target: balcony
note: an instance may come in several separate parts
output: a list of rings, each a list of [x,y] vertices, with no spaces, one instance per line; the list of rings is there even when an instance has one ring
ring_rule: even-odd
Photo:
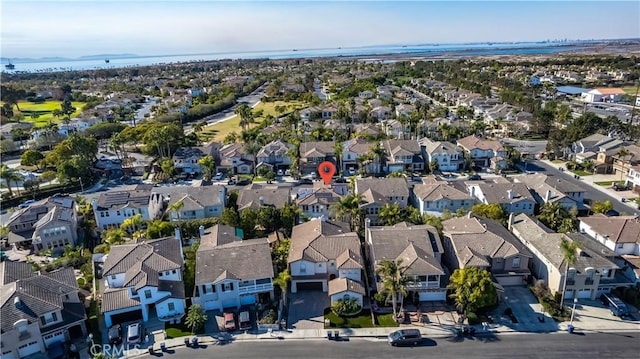
[[[238,290],[239,294],[250,294],[255,293],[268,292],[273,290],[273,284],[271,283],[265,283],[267,284],[262,284],[243,286],[239,286]]]
[[[19,340],[22,341],[31,338],[31,333],[28,331],[20,331],[19,334]]]
[[[172,313],[162,316],[158,315],[158,320],[165,322],[179,321],[184,315],[184,313]]]
[[[575,279],[573,278],[568,278],[566,281],[566,285],[575,285]]]
[[[440,284],[439,280],[434,282],[418,282],[410,283],[407,285],[407,289],[410,290],[432,289],[436,289],[440,288]]]
[[[594,282],[595,281],[591,278],[586,278],[585,281],[585,285],[592,285]]]

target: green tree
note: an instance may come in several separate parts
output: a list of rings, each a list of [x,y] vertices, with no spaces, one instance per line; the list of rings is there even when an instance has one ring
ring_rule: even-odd
[[[561,242],[560,247],[563,257],[565,270],[563,285],[560,304],[561,308],[564,308],[564,298],[565,296],[568,277],[569,268],[574,265],[577,260],[577,251],[579,247],[577,242],[571,241],[563,238]]]
[[[174,212],[176,213],[176,217],[181,234],[182,234],[181,222],[181,218],[180,214],[183,207],[184,207],[184,203],[183,200],[178,200],[168,206],[168,211]]]
[[[64,116],[68,119],[76,110],[76,109],[72,104],[71,100],[71,96],[66,96],[62,103],[61,104],[61,108],[60,110],[63,116]]]
[[[281,222],[280,213],[278,209],[272,206],[261,206],[258,210],[256,214],[256,225],[262,228],[266,233],[270,233],[280,228],[281,226]]]
[[[544,225],[557,232],[567,233],[577,230],[577,227],[575,218],[575,214],[570,213],[557,202],[547,202],[541,206],[540,213],[537,217]]]
[[[125,219],[121,225],[120,228],[124,230],[134,234],[138,239],[142,238],[142,227],[143,223],[142,214],[139,213],[131,217]]]
[[[223,210],[223,211],[221,215],[221,222],[222,224],[234,227],[239,227],[241,223],[240,218],[237,212],[234,208],[230,208],[228,207]]]
[[[248,208],[243,210],[240,214],[240,221],[241,225],[240,226],[243,230],[245,239],[255,238],[256,227],[257,217],[256,212],[251,209],[252,208]]]
[[[283,303],[285,307],[287,304],[287,298],[289,281],[291,280],[291,276],[288,269],[284,269],[286,270],[281,271],[275,279],[274,277],[273,284],[274,284],[280,288],[282,295]]]
[[[280,216],[281,226],[286,236],[290,236],[292,231],[293,226],[297,224],[298,219],[300,215],[300,209],[293,203],[286,203],[280,210]]]
[[[22,154],[21,159],[21,165],[24,166],[37,166],[42,159],[44,159],[44,155],[39,151],[33,150],[27,150]]]
[[[379,220],[387,226],[391,226],[396,224],[402,221],[402,215],[400,207],[399,209],[399,204],[396,202],[392,204],[388,203],[383,206],[380,210],[378,216]]]
[[[593,213],[607,213],[613,209],[613,205],[610,201],[606,200],[601,202],[597,201],[593,203],[591,209]]]
[[[212,177],[215,170],[215,162],[214,158],[210,155],[208,155],[203,157],[198,160],[198,164],[203,168],[203,179],[207,181],[211,180]]]
[[[490,273],[486,270],[475,267],[468,267],[466,268],[456,269],[450,277],[450,283],[448,289],[454,291],[450,296],[455,302],[458,309],[463,313],[474,312],[478,309],[495,304],[497,300],[497,293]]]
[[[112,228],[107,230],[106,230],[101,233],[101,241],[109,246],[122,244],[126,242],[127,233],[121,228]]]
[[[477,204],[472,207],[471,212],[473,214],[480,217],[487,218],[495,220],[505,222],[507,215],[503,208],[499,204],[495,203],[491,203],[489,204]]]
[[[16,184],[16,189],[19,195],[18,181],[23,180],[22,176],[17,172],[13,169],[3,164],[0,168],[0,178],[6,182],[7,188],[11,197],[13,196],[11,185],[12,182]]]
[[[146,237],[150,239],[154,239],[166,237],[173,235],[174,231],[174,228],[170,222],[159,220],[154,220],[147,225],[146,233]]]
[[[381,146],[379,142],[369,151],[372,156],[372,158],[376,160],[377,164],[377,173],[382,173],[383,168],[385,159],[386,157],[386,153],[385,149]]]
[[[172,160],[167,158],[167,159],[162,160],[161,164],[161,168],[163,173],[165,176],[165,178],[172,178],[174,174],[175,169],[174,168],[174,164]]]
[[[402,298],[407,295],[407,285],[411,282],[404,274],[406,267],[402,266],[402,260],[390,261],[392,260],[382,260],[376,269],[376,273],[381,277],[383,291],[387,296],[387,300],[391,299],[394,318],[396,318],[398,313],[397,306],[398,296]]]
[[[252,112],[252,108],[245,104],[241,104],[236,107],[234,113],[240,117],[240,121],[239,123],[243,131],[251,124],[254,123],[254,117]]]
[[[346,222],[351,224],[351,231],[356,229],[360,219],[360,197],[349,193],[341,198],[338,202],[331,204],[329,208],[330,212],[334,218],[336,218],[341,221]]]
[[[197,304],[193,304],[189,309],[185,321],[185,325],[191,328],[192,335],[196,330],[203,326],[207,320],[207,316],[204,310],[201,306]]]

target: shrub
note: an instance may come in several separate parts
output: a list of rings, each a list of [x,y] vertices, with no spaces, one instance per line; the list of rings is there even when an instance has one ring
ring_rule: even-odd
[[[480,324],[481,322],[481,321],[477,314],[473,312],[468,312],[464,315],[466,315],[468,322],[469,325],[473,325]]]
[[[379,293],[375,293],[373,297],[377,305],[381,307],[385,306],[386,302],[386,297],[387,297],[384,293],[378,292]]]
[[[269,309],[263,313],[262,317],[258,322],[261,324],[275,324],[277,320],[277,316],[275,310],[273,309]]]
[[[341,299],[337,300],[334,304],[332,304],[331,308],[334,314],[338,316],[343,316],[352,315],[360,312],[362,308],[358,302],[355,298],[351,298],[347,299]]]
[[[550,291],[546,283],[542,280],[538,280],[531,289],[534,294],[537,298],[541,298],[546,297],[550,295]]]

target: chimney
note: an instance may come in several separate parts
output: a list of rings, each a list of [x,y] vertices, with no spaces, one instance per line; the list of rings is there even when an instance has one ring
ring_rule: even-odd
[[[545,197],[545,202],[549,202],[551,198],[551,190],[547,190]]]
[[[365,230],[370,228],[371,223],[371,219],[370,218],[366,218],[365,221]]]
[[[200,227],[199,225],[199,236],[202,238],[205,234],[205,228],[202,224]]]
[[[512,230],[513,223],[514,221],[514,214],[512,213],[509,214],[508,223],[508,229],[511,230]]]
[[[223,186],[219,186],[219,191],[218,196],[219,194],[219,200],[222,206],[225,207],[226,205],[226,196],[225,189]]]
[[[174,233],[176,239],[180,241],[181,241],[181,234],[180,229],[176,227]]]
[[[508,190],[507,191],[507,196],[509,200],[510,198],[510,200],[514,198],[513,191],[514,190],[510,189]]]
[[[20,306],[21,302],[20,298],[17,295],[14,299],[14,305],[17,309]]]

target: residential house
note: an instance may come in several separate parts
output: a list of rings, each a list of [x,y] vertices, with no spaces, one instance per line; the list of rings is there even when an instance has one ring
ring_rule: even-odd
[[[223,310],[227,308],[239,309],[243,305],[250,305],[267,302],[274,299],[272,279],[274,272],[269,244],[266,238],[243,240],[238,234],[235,228],[223,225],[217,225],[207,229],[202,229],[200,245],[196,256],[195,279],[195,287],[193,297],[193,302],[200,305],[206,310]]]
[[[375,145],[369,142],[364,139],[360,138],[355,138],[343,142],[343,147],[341,164],[342,166],[341,172],[345,172],[351,169],[357,170],[360,165],[358,162],[358,158],[370,152],[370,151]]]
[[[445,210],[454,213],[460,209],[469,211],[475,202],[475,198],[467,193],[452,186],[447,181],[427,181],[423,180],[426,183],[414,185],[411,195],[412,201],[419,210],[421,214],[425,214],[441,216]]]
[[[419,143],[415,140],[386,140],[383,143],[387,157],[385,163],[386,172],[405,172],[424,171],[424,160],[422,156],[422,151]]]
[[[353,126],[354,133],[357,135],[357,138],[363,137],[366,138],[376,138],[383,133],[379,125],[374,124],[370,123],[361,123]]]
[[[401,104],[397,106],[396,105],[395,112],[397,117],[405,116],[408,117],[415,111],[415,106],[407,104]]]
[[[3,139],[8,139],[12,140],[13,136],[16,131],[24,131],[24,133],[28,135],[32,128],[33,128],[33,124],[29,122],[8,122],[10,123],[5,123],[0,126],[0,134]]]
[[[620,88],[597,88],[584,93],[583,92],[581,99],[585,102],[619,102],[624,94],[625,96],[625,91]]]
[[[293,227],[288,261],[291,278],[291,293],[313,289],[327,292],[333,302],[347,294],[351,298],[355,298],[362,306],[363,298],[366,293],[362,284],[363,278],[364,263],[361,252],[361,246],[357,233],[351,232],[347,223],[317,219],[306,222]]]
[[[497,182],[467,182],[467,186],[470,194],[477,199],[480,203],[487,204],[491,204],[495,203],[502,206],[506,213],[521,213],[534,214],[536,201],[524,183],[512,183],[505,180],[500,180]]]
[[[445,278],[447,274],[441,264],[443,252],[443,246],[437,231],[434,227],[427,225],[411,225],[404,221],[393,226],[375,227],[367,226],[365,230],[366,246],[371,268],[378,269],[382,260],[401,261],[404,268],[403,274],[411,281],[407,286],[410,298],[416,297],[421,301],[446,301],[446,294],[447,290]],[[376,274],[378,292],[382,292],[382,278]]]
[[[373,98],[374,94],[372,91],[367,90],[360,92],[358,95],[359,98],[364,99],[369,99]]]
[[[316,219],[322,217],[332,219],[333,215],[330,210],[331,205],[339,202],[342,196],[333,190],[322,185],[309,191],[300,192],[297,200],[297,206],[303,216],[310,219]]]
[[[550,176],[540,173],[530,174],[514,177],[514,181],[526,184],[538,205],[542,205],[546,203],[559,203],[562,207],[568,211],[574,210],[581,211],[587,210],[583,203],[586,191],[573,183],[556,176]]]
[[[392,109],[386,106],[379,106],[377,107],[376,107],[371,110],[369,115],[373,118],[377,119],[380,122],[390,118],[392,114]]]
[[[626,177],[626,181],[625,185],[630,186],[634,189],[632,190],[637,190],[640,185],[640,165],[633,165],[629,167],[629,172]]]
[[[572,144],[572,152],[575,154],[583,154],[589,152],[596,153],[600,151],[601,146],[602,146],[614,140],[614,139],[608,136],[600,134],[594,134],[582,139],[577,141]]]
[[[246,152],[245,145],[244,143],[230,143],[232,144],[223,145],[218,151],[217,159],[218,159],[217,169],[233,175],[240,174],[248,174],[253,172],[254,156]]]
[[[335,154],[335,141],[322,141],[320,142],[304,142],[300,143],[299,151],[300,153],[300,160],[301,170],[303,174],[306,173],[317,172],[317,169],[320,164],[325,161],[329,161],[335,164],[336,163]]]
[[[448,265],[451,270],[469,267],[477,267],[489,271],[501,286],[525,285],[531,273],[528,266],[532,256],[531,252],[497,221],[475,217],[470,214],[464,217],[453,218],[443,222],[444,247]]]
[[[330,105],[323,107],[321,113],[322,119],[326,120],[328,119],[332,119],[334,115],[337,111],[338,110],[336,106]]]
[[[562,292],[566,279],[565,299],[580,298],[593,300],[610,290],[610,283],[616,281],[616,270],[620,268],[613,262],[596,251],[591,250],[588,246],[579,245],[576,255],[576,263],[569,265],[565,259],[560,247],[563,240],[573,242],[574,238],[562,233],[555,233],[538,221],[525,214],[520,214],[509,219],[509,228],[518,239],[532,252],[534,257],[531,264],[532,274],[539,280],[543,280],[548,286],[552,293]]]
[[[267,164],[277,169],[284,169],[288,168],[291,164],[291,159],[289,156],[288,151],[293,147],[286,143],[281,140],[275,140],[262,147],[256,156],[258,164]]]
[[[379,211],[386,204],[392,204],[397,203],[401,209],[408,206],[409,197],[410,197],[407,181],[404,177],[397,177],[395,178],[358,178],[355,182],[355,193],[362,198],[361,209],[365,210],[365,216],[370,219],[372,224],[376,225],[379,223],[378,218]]]
[[[6,225],[9,231],[8,236],[8,243],[21,245],[31,244],[35,253],[45,249],[56,251],[62,250],[67,245],[75,246],[78,238],[78,221],[75,200],[69,196],[54,196],[38,201],[23,209],[19,209],[12,214]]]
[[[438,165],[438,169],[441,171],[457,171],[463,167],[464,163],[464,158],[462,150],[458,147],[450,142],[432,141],[425,137],[425,138],[420,139],[419,143],[422,149],[423,157],[428,165],[435,161]]]
[[[631,255],[640,256],[640,219],[636,216],[621,216],[609,217],[603,214],[597,214],[592,216],[579,218],[580,221],[579,226],[580,232],[586,234],[609,249],[620,255]]]
[[[4,261],[0,263],[0,286],[2,293],[2,298],[0,312],[1,338],[0,336],[2,358],[26,358],[38,353],[44,357],[49,350],[53,351],[55,346],[65,343],[77,338],[86,338],[87,330],[85,325],[86,315],[84,306],[78,295],[78,287],[73,268],[63,268],[47,273],[34,273],[32,264],[25,262]]]
[[[209,156],[216,157],[214,144],[210,144],[203,147],[181,147],[177,149],[173,156],[174,168],[178,173],[196,174],[200,174],[204,172],[198,162],[202,157]]]
[[[258,209],[262,206],[271,206],[277,208],[281,208],[286,204],[290,204],[292,200],[291,187],[280,187],[276,185],[269,185],[253,183],[241,190],[238,196],[237,203],[238,210],[241,211],[247,208]]]
[[[384,121],[384,130],[387,136],[398,139],[403,139],[405,136],[405,130],[409,128],[403,124],[399,120],[392,119]]]
[[[102,296],[101,313],[103,313],[106,327],[125,322],[140,320],[147,322],[151,318],[157,316],[157,320],[178,324],[185,313],[185,291],[182,270],[183,261],[182,244],[177,231],[178,236],[144,241],[137,243],[112,246],[104,261],[102,276],[103,280],[101,284]]]
[[[640,164],[640,146],[636,145],[628,145],[617,149],[611,150],[607,152],[607,156],[610,156],[612,159],[612,165],[613,173],[619,175],[621,180],[625,179],[629,173],[632,166]]]
[[[213,186],[193,187],[167,187],[167,191],[163,191],[163,195],[168,202],[167,207],[168,216],[170,221],[178,221],[220,217],[226,205],[226,187],[219,185],[211,185]],[[182,207],[178,210],[169,209],[178,202],[182,202]]]
[[[507,153],[503,146],[498,141],[492,140],[486,140],[473,135],[460,139],[458,139],[457,144],[465,150],[470,155],[473,165],[482,168],[504,168],[506,164],[504,159],[507,157]]]
[[[96,221],[97,230],[103,230],[119,227],[126,219],[141,214],[143,220],[150,221],[158,218],[162,215],[163,205],[163,199],[161,194],[153,192],[153,185],[142,184],[126,186],[100,194],[99,199],[91,201]]]

